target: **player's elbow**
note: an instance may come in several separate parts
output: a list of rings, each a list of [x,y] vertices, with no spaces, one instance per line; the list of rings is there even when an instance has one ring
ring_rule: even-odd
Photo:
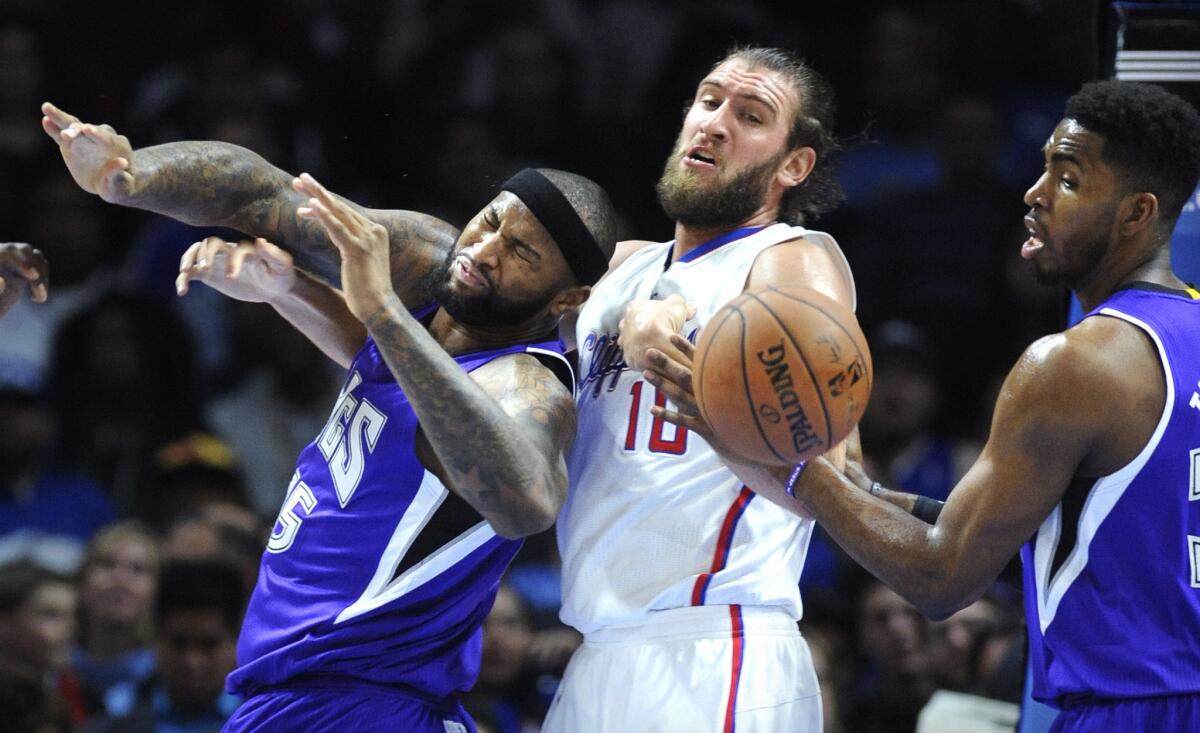
[[[936,621],[942,621],[948,618],[967,606],[969,603],[956,602],[948,598],[938,598],[928,600],[914,604],[922,614],[931,620]]]
[[[489,520],[494,532],[503,539],[516,540],[545,531],[553,525],[557,514],[542,510],[537,507],[530,507],[520,511],[510,513],[503,517],[494,517]]]
[[[502,516],[488,519],[496,534],[507,539],[519,539],[548,530],[554,524],[566,494],[566,481],[564,476],[561,480],[552,480],[547,483],[548,489],[530,492],[525,495],[525,500]]]

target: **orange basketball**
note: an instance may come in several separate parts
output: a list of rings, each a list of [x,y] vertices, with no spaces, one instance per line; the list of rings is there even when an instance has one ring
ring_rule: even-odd
[[[744,293],[721,308],[701,332],[694,357],[693,383],[700,411],[720,441],[747,459],[766,464],[794,464],[821,455],[845,438],[858,422],[867,406],[872,380],[872,364],[866,341],[853,313],[827,296],[807,288],[781,289],[770,287]]]

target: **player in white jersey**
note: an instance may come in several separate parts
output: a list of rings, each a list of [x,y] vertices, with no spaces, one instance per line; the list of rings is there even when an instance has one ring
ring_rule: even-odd
[[[563,620],[583,632],[586,640],[571,662],[543,730],[556,732],[717,731],[819,731],[821,714],[815,671],[796,624],[802,609],[797,587],[813,523],[759,497],[754,490],[755,468],[734,462],[699,435],[664,421],[660,411],[669,406],[653,371],[642,371],[669,355],[685,359],[666,339],[675,331],[692,339],[722,305],[746,289],[768,285],[813,287],[853,308],[854,289],[848,266],[831,236],[795,226],[835,204],[840,195],[830,166],[833,97],[817,74],[784,51],[754,48],[736,50],[715,66],[700,84],[658,188],[663,208],[677,223],[673,242],[627,245],[578,317],[579,435],[569,464],[572,486],[558,524],[564,583]]]

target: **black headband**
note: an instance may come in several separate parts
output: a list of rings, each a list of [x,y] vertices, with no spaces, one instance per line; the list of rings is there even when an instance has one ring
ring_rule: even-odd
[[[517,196],[544,226],[562,254],[579,283],[589,285],[594,284],[607,270],[608,264],[593,236],[561,191],[543,175],[534,169],[526,168],[513,176],[502,185],[501,190],[510,192]]]

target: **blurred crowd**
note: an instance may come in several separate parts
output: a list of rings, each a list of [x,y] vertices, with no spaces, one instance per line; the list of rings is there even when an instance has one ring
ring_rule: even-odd
[[[33,242],[51,261],[49,303],[20,302],[0,326],[0,717],[12,731],[214,731],[237,702],[222,693],[223,676],[232,668],[239,617],[299,450],[319,432],[339,387],[339,370],[264,305],[228,301],[200,285],[178,299],[172,287],[180,253],[211,231],[104,204],[76,188],[37,123],[45,99],[90,121],[111,123],[138,147],[180,139],[217,139],[245,145],[287,171],[311,171],[334,190],[368,206],[421,210],[462,224],[508,175],[529,164],[582,172],[606,186],[617,206],[624,236],[668,239],[672,233],[652,194],[694,83],[734,40],[796,48],[832,81],[840,102],[842,208],[812,226],[834,234],[858,275],[859,313],[874,350],[877,382],[861,431],[872,474],[890,486],[944,499],[985,438],[997,381],[1030,338],[1059,328],[1063,293],[1035,286],[1016,255],[1023,235],[1021,194],[1041,169],[1040,148],[1070,93],[1093,74],[1096,2],[751,2],[382,0],[370,3],[269,0],[255,2],[73,4],[7,0],[0,12],[0,240]],[[934,690],[947,689],[1011,701],[1020,699],[1024,643],[1018,591],[1002,585],[949,620],[931,624],[817,533],[804,576],[805,631],[822,675],[828,731],[907,731]],[[579,635],[558,623],[558,557],[552,531],[527,541],[486,623],[482,674],[466,703],[484,731],[535,731]]]

